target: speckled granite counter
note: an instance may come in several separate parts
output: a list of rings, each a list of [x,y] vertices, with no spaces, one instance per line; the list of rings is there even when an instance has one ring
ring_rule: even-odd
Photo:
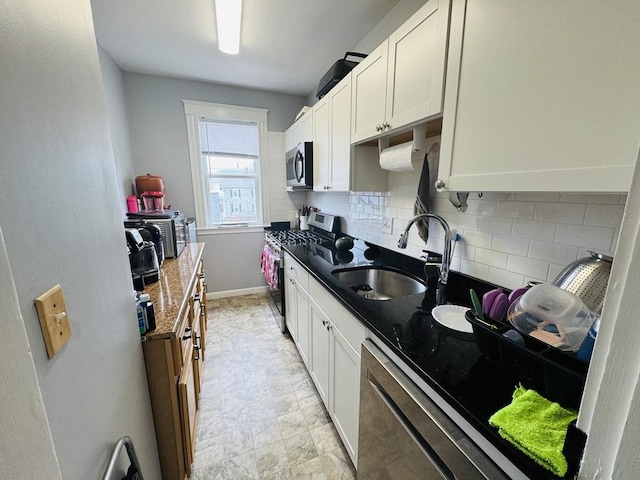
[[[202,257],[204,243],[191,243],[186,246],[177,259],[165,259],[160,272],[159,281],[145,287],[144,293],[148,293],[153,301],[156,320],[156,329],[145,336],[147,340],[167,337],[173,334],[184,311],[189,306],[187,292],[197,272],[197,268]]]

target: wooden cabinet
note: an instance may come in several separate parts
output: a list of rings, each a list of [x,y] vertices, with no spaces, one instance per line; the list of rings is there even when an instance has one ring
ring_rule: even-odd
[[[444,82],[450,7],[450,0],[430,0],[353,70],[353,87],[351,133],[351,142],[356,144],[386,133],[400,130],[441,114],[443,110]]]
[[[368,146],[351,146],[351,101],[352,89],[351,74],[348,74],[313,107],[314,125],[314,191],[331,191],[335,192],[356,191],[384,191],[387,187],[387,172],[379,168],[378,161],[378,151],[376,147]]]
[[[640,42],[640,13],[635,2],[553,2],[543,0],[516,2],[486,0],[453,0],[442,136],[438,178],[446,191],[564,191],[619,192],[628,190],[637,153],[640,127],[640,65],[638,54]]]
[[[183,480],[191,475],[191,466],[193,461],[199,405],[198,401],[204,369],[206,333],[207,327],[206,286],[202,256],[203,244],[189,244],[178,258],[165,261],[160,274],[160,281],[146,288],[154,302],[157,328],[143,338],[143,349],[160,462],[163,479],[174,479]]]

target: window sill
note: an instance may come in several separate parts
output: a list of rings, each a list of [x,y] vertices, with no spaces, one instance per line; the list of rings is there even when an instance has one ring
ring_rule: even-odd
[[[233,234],[256,233],[264,233],[265,226],[253,226],[249,227],[213,227],[201,228],[196,230],[197,235],[212,235]]]

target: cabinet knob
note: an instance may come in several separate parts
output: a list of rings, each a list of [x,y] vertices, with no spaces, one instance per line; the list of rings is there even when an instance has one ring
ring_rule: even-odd
[[[443,190],[445,186],[445,182],[441,179],[437,179],[434,185],[437,191],[441,191]]]
[[[381,124],[377,124],[376,126],[376,130],[378,131],[382,131],[383,130],[383,126]]]
[[[385,121],[382,125],[382,129],[386,129],[390,128],[390,124],[389,123]]]

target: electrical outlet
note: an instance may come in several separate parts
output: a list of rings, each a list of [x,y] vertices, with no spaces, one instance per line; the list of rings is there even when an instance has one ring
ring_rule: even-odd
[[[392,218],[388,217],[384,217],[382,221],[382,232],[388,234],[392,234],[393,228],[393,223]]]

